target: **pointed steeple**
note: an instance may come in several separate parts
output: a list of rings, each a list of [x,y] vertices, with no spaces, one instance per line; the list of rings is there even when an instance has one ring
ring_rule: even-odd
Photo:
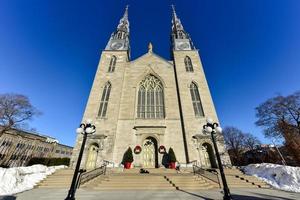
[[[190,37],[188,33],[184,30],[183,26],[180,20],[177,16],[174,5],[172,5],[172,26],[171,35],[172,49],[175,50],[191,50],[195,49],[192,42]]]
[[[123,16],[120,20],[118,26],[117,25],[117,30],[121,30],[126,32],[129,33],[129,27],[128,12],[128,5],[127,5]]]
[[[115,50],[113,51],[122,50],[130,50],[129,39],[129,33],[130,33],[129,29],[128,10],[128,5],[127,5],[123,16],[120,20],[115,32],[113,32],[107,45],[105,49],[106,50]]]
[[[174,5],[170,5],[172,6],[172,32],[176,33],[176,32],[180,30],[183,31],[184,31],[184,29],[179,18],[178,18],[175,10],[175,6]]]

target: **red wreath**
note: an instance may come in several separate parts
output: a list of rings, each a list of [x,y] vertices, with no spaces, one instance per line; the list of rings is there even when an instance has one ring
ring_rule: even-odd
[[[161,145],[158,150],[160,154],[162,154],[166,153],[166,149],[165,146]]]
[[[134,149],[134,153],[137,154],[141,153],[142,149],[141,146],[137,145]]]

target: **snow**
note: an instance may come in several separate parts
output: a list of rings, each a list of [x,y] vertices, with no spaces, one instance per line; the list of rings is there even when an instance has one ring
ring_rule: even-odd
[[[300,167],[296,167],[280,165],[267,163],[262,163],[264,164],[251,164],[242,168],[247,175],[253,175],[264,181],[269,184],[275,188],[282,190],[294,192],[300,192]]]
[[[0,195],[9,195],[21,192],[27,190],[31,189],[40,181],[47,177],[46,176],[51,174],[53,173],[58,169],[66,168],[67,167],[62,165],[58,166],[55,166],[49,167],[42,165],[32,165],[34,166],[24,167],[2,168],[0,166]]]

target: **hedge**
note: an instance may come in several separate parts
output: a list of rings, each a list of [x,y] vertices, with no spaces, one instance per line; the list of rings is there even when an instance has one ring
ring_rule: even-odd
[[[42,158],[34,157],[30,159],[27,165],[28,166],[34,165],[36,164],[40,164],[48,166],[52,166],[63,165],[69,166],[70,160],[70,158]]]

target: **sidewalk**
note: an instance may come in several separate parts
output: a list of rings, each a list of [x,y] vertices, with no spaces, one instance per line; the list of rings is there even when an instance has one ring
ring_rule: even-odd
[[[79,189],[76,195],[76,199],[81,200],[128,200],[194,200],[221,200],[223,199],[219,189],[210,190],[192,191],[194,192],[188,191],[148,191],[105,191],[89,190]],[[296,200],[300,199],[300,193],[291,193],[277,190],[269,189],[251,189],[243,188],[237,189],[238,188],[230,190],[234,200]],[[67,196],[67,191],[63,189],[34,189],[29,191],[21,193],[15,196],[0,197],[0,200],[40,200],[62,200]]]

